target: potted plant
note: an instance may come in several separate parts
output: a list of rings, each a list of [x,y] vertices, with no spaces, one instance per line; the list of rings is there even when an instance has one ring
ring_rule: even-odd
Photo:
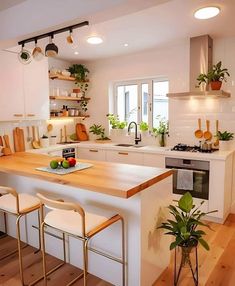
[[[107,117],[111,126],[112,134],[113,135],[119,136],[124,135],[126,134],[126,130],[125,127],[127,126],[127,122],[123,121],[120,121],[118,115],[112,114],[107,114]],[[116,132],[112,131],[115,130]]]
[[[167,121],[164,117],[162,118],[159,116],[155,117],[159,120],[159,126],[157,128],[153,128],[153,134],[159,138],[159,144],[161,147],[165,147],[166,145],[166,136],[169,132],[169,126],[168,119]]]
[[[102,125],[92,124],[94,125],[90,126],[89,131],[91,133],[99,137],[95,140],[100,143],[109,142],[111,139],[106,136],[105,133],[105,128],[102,127]]]
[[[147,123],[143,121],[141,121],[139,125],[139,130],[140,128],[141,134],[142,136],[146,136],[149,135],[149,127]]]
[[[234,133],[232,133],[225,131],[224,132],[218,131],[217,136],[217,137],[219,140],[219,150],[222,151],[226,151],[230,150],[230,142],[234,137]]]
[[[87,78],[89,71],[84,65],[80,64],[74,64],[67,69],[71,74],[71,75],[75,77],[75,83],[79,88],[82,93],[83,97],[85,97],[85,95],[88,89],[89,85],[89,79]]]
[[[227,68],[223,68],[222,70],[222,63],[221,61],[214,65],[213,65],[212,69],[207,72],[209,73],[205,74],[200,74],[197,79],[200,85],[203,83],[210,84],[212,90],[220,90],[222,83],[222,81],[227,81],[226,76],[230,76],[230,75]]]
[[[172,217],[165,222],[162,223],[158,228],[166,230],[166,235],[170,235],[174,237],[174,241],[170,245],[170,250],[174,249],[179,248],[181,258],[180,261],[181,261],[179,269],[175,269],[177,265],[175,263],[174,276],[175,280],[174,285],[178,284],[180,273],[183,267],[189,266],[194,279],[195,285],[198,285],[198,278],[197,267],[194,269],[192,269],[192,262],[191,264],[193,250],[198,251],[194,249],[200,244],[200,245],[207,250],[209,250],[209,246],[207,242],[203,238],[206,233],[202,230],[198,229],[199,226],[202,226],[210,228],[208,224],[205,224],[202,220],[202,218],[211,213],[217,212],[216,210],[205,213],[198,209],[203,205],[204,201],[203,200],[198,208],[194,204],[192,196],[188,191],[179,200],[176,205],[169,205],[168,208]],[[179,253],[175,251],[175,256]],[[196,260],[196,264],[198,263]],[[196,259],[197,261],[197,254]],[[175,259],[176,262],[176,256]]]

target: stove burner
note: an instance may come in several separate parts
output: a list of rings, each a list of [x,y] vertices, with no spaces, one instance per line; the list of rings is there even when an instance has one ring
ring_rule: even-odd
[[[205,152],[210,153],[216,151],[215,149],[207,150],[202,150],[199,146],[193,145],[195,146],[191,146],[184,144],[180,143],[176,145],[170,150],[174,151],[178,151],[191,152]]]

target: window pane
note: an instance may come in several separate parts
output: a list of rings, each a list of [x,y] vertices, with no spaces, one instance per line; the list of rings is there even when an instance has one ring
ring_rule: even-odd
[[[153,84],[153,127],[157,127],[158,125],[158,120],[155,118],[160,115],[161,119],[162,118],[168,119],[168,99],[166,96],[167,92],[168,94],[169,86],[169,82],[167,81],[158,81],[160,82],[155,81]]]
[[[147,124],[148,122],[148,92],[149,94],[148,88],[148,84],[144,84],[140,85],[142,86],[141,96],[142,104],[142,121],[146,122]]]
[[[127,121],[128,123],[132,121],[136,121],[137,123],[138,100],[138,86],[136,85],[127,85],[125,86],[118,86],[117,89],[117,116],[118,114],[120,120],[123,121]]]

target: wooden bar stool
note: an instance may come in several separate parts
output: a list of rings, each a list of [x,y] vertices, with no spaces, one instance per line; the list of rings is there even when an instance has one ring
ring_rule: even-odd
[[[23,264],[22,255],[21,239],[20,226],[20,219],[28,214],[32,212],[40,209],[40,201],[37,197],[24,193],[19,194],[12,188],[7,187],[3,186],[0,186],[0,212],[4,213],[5,220],[6,218],[5,213],[10,214],[16,216],[17,241],[17,250],[14,251],[1,258],[0,259],[3,259],[14,253],[18,251],[19,261],[19,265],[20,277],[22,285],[24,286]],[[39,249],[40,247],[40,228],[39,230]],[[5,231],[7,231],[6,219],[5,221]],[[30,284],[31,286],[34,282]]]
[[[85,210],[77,203],[58,201],[53,200],[46,197],[41,194],[36,194],[41,201],[40,215],[41,213],[41,240],[43,261],[44,281],[44,285],[47,286],[47,275],[55,270],[54,268],[49,272],[46,271],[45,248],[45,234],[44,227],[48,226],[63,233],[64,262],[56,267],[57,269],[66,263],[65,234],[76,238],[82,241],[83,245],[83,273],[82,273],[71,281],[67,286],[72,284],[76,281],[83,277],[83,285],[87,286],[88,260],[88,249],[100,255],[122,264],[122,285],[125,286],[125,243],[124,222],[123,217],[117,214],[110,218],[83,211]],[[122,250],[121,259],[112,256],[108,254],[92,248],[88,248],[88,244],[90,239],[100,232],[118,221],[121,221],[122,239]],[[44,217],[44,206],[50,210]]]

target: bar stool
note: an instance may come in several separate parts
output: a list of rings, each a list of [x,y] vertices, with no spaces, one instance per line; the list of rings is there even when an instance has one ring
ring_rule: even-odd
[[[98,254],[122,264],[122,285],[125,286],[125,243],[124,222],[123,217],[117,214],[110,218],[87,212],[77,203],[58,201],[50,199],[38,193],[37,195],[41,202],[40,215],[41,213],[41,239],[43,262],[44,284],[46,286],[47,284],[47,275],[55,270],[53,268],[50,272],[46,272],[45,247],[45,234],[44,227],[48,226],[60,232],[62,232],[63,236],[64,262],[55,268],[58,268],[66,263],[65,234],[76,238],[82,241],[83,245],[83,273],[73,279],[67,286],[72,284],[83,277],[83,285],[87,286],[88,258],[88,249]],[[121,221],[122,237],[122,250],[121,259],[117,258],[93,248],[88,247],[89,240],[100,232],[118,221]],[[44,206],[50,210],[44,217]]]
[[[22,285],[24,286],[23,264],[22,255],[21,239],[20,226],[20,219],[28,214],[32,212],[40,209],[40,201],[37,197],[24,193],[19,194],[12,188],[7,187],[3,186],[0,186],[0,212],[10,214],[16,216],[17,239],[17,250],[8,254],[1,259],[3,259],[14,253],[18,251],[19,261],[19,265],[20,277]],[[7,232],[6,219],[5,221],[5,232]],[[40,237],[40,228],[39,230],[39,239]],[[39,249],[40,247],[40,238],[39,240]],[[31,284],[30,285],[34,284],[34,282]]]

